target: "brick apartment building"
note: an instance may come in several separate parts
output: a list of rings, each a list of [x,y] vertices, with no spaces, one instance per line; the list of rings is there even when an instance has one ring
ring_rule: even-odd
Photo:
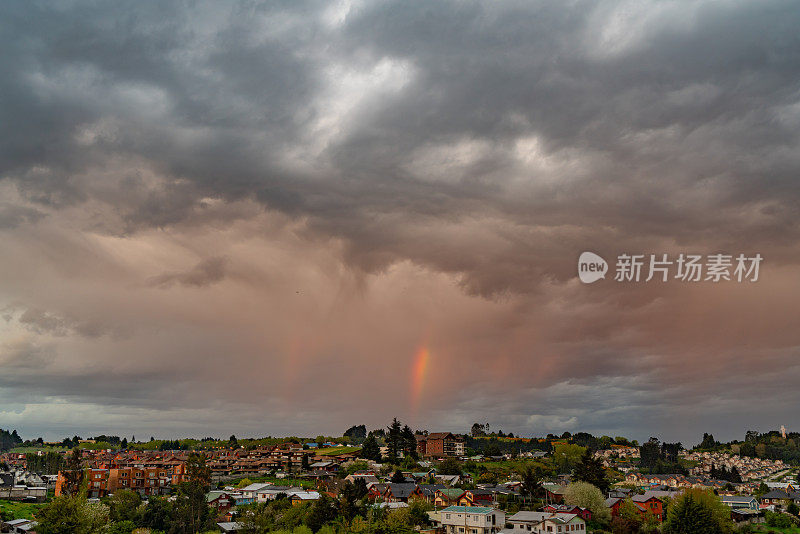
[[[465,451],[464,438],[448,432],[442,432],[440,433],[433,433],[426,435],[417,435],[417,452],[422,457],[459,457],[464,455]]]
[[[145,496],[169,494],[171,486],[176,485],[183,481],[186,474],[186,465],[182,462],[160,462],[159,465],[106,468],[88,468],[84,470],[84,476],[87,483],[88,497],[102,497],[122,489],[129,489],[137,491]],[[60,472],[56,483],[55,496],[63,494],[65,479],[64,475]]]

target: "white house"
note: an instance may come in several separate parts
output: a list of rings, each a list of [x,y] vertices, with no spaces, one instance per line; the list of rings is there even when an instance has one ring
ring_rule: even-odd
[[[542,512],[520,511],[507,519],[512,528],[504,531],[509,534],[513,533],[530,532],[538,534],[558,534],[575,533],[577,534],[586,533],[586,523],[581,517],[575,514]]]
[[[505,524],[505,512],[489,507],[465,506],[451,506],[443,509],[439,513],[439,519],[444,530],[445,534],[494,534],[502,530]]]

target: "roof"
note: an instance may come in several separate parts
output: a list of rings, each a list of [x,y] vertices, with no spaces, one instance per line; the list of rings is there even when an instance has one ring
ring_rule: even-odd
[[[29,523],[32,521],[28,519],[13,519],[15,520],[10,520],[5,522],[6,525],[11,526],[17,526]]]
[[[552,516],[552,514],[548,512],[520,511],[508,518],[507,517],[507,521],[537,522],[541,521],[548,517]]]
[[[750,503],[756,499],[752,496],[732,495],[728,496],[721,496],[722,502],[743,502]]]
[[[566,486],[564,486],[556,484],[544,484],[542,487],[551,493],[556,494],[564,494],[566,491]]]
[[[423,437],[426,439],[445,439],[449,437],[453,437],[453,435],[449,432],[439,432],[435,433],[430,433],[426,436]]]
[[[418,486],[414,483],[388,483],[386,491],[391,491],[392,495],[396,497],[402,498],[407,497],[413,494]]]
[[[209,491],[206,495],[206,498],[207,502],[211,502],[215,500],[220,497],[229,495],[227,493],[227,492],[220,490],[211,490],[213,491]]]
[[[253,483],[239,490],[243,492],[247,491],[254,492],[267,487],[271,486],[271,484],[265,483]]]
[[[241,529],[243,526],[243,524],[238,522],[221,522],[216,525],[224,532],[235,531]]]
[[[546,518],[545,521],[551,521],[557,523],[568,523],[573,520],[580,517],[576,514],[558,513],[551,517]]]
[[[439,489],[439,491],[447,497],[452,499],[461,497],[465,492],[464,490],[456,488],[446,488],[444,489]]]
[[[315,491],[303,491],[299,492],[295,492],[290,496],[291,500],[296,498],[302,500],[315,500],[320,498],[320,494]]]
[[[774,490],[762,495],[761,498],[772,499],[788,499],[789,497],[788,493],[782,490]]]
[[[487,514],[491,513],[495,510],[490,507],[466,506],[450,506],[442,510],[442,512],[463,513],[483,514]]]

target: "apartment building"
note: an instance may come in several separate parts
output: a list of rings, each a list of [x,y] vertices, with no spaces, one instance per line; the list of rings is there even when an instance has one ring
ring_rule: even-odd
[[[417,451],[420,456],[425,457],[462,457],[465,453],[465,449],[464,438],[447,432],[441,433],[433,433],[426,435],[417,435]]]

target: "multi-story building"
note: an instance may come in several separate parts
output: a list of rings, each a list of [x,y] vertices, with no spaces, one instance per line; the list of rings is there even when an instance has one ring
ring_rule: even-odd
[[[168,467],[163,465],[161,466],[153,466],[123,467],[107,469],[89,468],[84,470],[84,479],[87,484],[87,492],[89,497],[102,497],[122,489],[129,489],[137,491],[144,495],[160,495],[169,493],[170,486],[179,483],[183,480],[185,465]],[[57,496],[63,494],[65,479],[63,473],[59,473],[55,490]]]
[[[464,438],[460,436],[447,432],[433,433],[426,435],[417,435],[417,452],[424,457],[459,457],[464,455],[465,451]]]
[[[490,507],[468,506],[451,506],[439,511],[439,520],[445,534],[495,534],[505,527],[505,512]]]

